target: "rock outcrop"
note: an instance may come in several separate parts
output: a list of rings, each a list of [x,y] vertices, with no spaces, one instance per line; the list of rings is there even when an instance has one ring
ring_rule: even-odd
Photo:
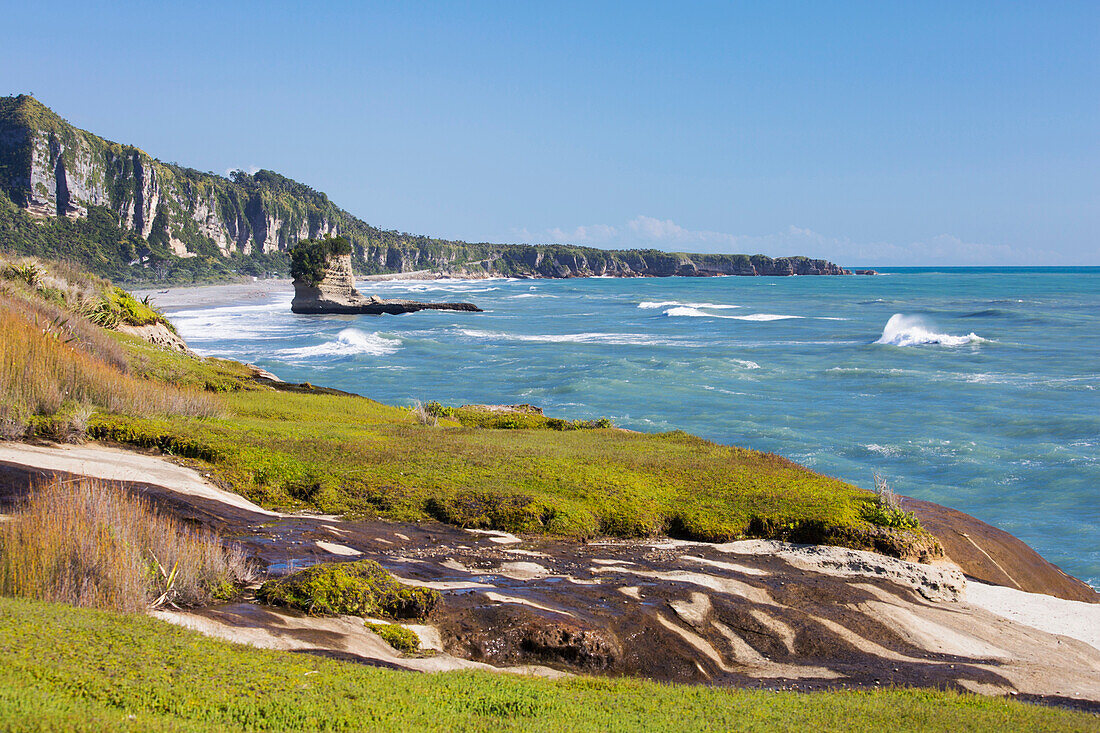
[[[398,314],[415,312],[423,310],[442,310],[480,312],[480,308],[470,303],[428,303],[408,300],[382,299],[376,296],[364,297],[354,286],[354,277],[350,255],[337,255],[329,259],[322,280],[313,285],[296,278],[294,282],[295,293],[291,306],[292,312],[302,314]]]
[[[188,354],[192,353],[184,340],[179,335],[162,323],[156,323],[139,326],[123,323],[116,327],[117,331],[138,337],[154,345]]]
[[[242,275],[285,273],[285,262],[277,256],[302,240],[341,235],[352,245],[354,262],[361,274],[412,273],[423,276],[564,278],[594,276],[638,277],[745,275],[749,276],[842,275],[850,271],[821,259],[756,255],[668,253],[656,250],[611,251],[558,244],[532,245],[469,243],[377,229],[336,206],[323,193],[271,171],[235,172],[226,177],[159,161],[136,147],[112,142],[75,127],[30,96],[0,97],[0,192],[26,214],[40,218],[65,218],[87,223],[84,245],[90,251],[70,253],[79,261],[103,269],[103,257],[113,257],[114,274],[128,279],[118,268],[131,268],[130,280],[150,279],[143,269],[156,269],[158,257],[209,258]],[[143,245],[120,252],[117,233],[104,232],[103,222],[112,222],[144,240]]]
[[[515,671],[629,675],[667,681],[812,690],[890,685],[965,689],[981,693],[1030,695],[1059,704],[1080,705],[1100,700],[1100,637],[1096,633],[1100,605],[969,583],[961,575],[975,576],[977,558],[960,554],[959,566],[911,563],[869,552],[753,540],[716,544],[660,539],[575,542],[434,524],[274,514],[208,483],[198,473],[155,457],[88,446],[62,449],[0,444],[0,513],[17,504],[34,480],[76,471],[100,478],[137,477],[160,482],[129,484],[163,511],[238,538],[243,548],[274,575],[285,573],[291,560],[300,566],[357,559],[375,560],[406,585],[436,589],[444,598],[424,624],[413,627],[434,656],[399,656],[357,622],[311,618],[245,602],[190,612],[161,613],[160,617],[236,641],[329,654],[376,664],[426,670],[502,664]],[[1013,551],[1025,550],[1010,543],[991,555],[1023,585]],[[972,534],[974,518],[949,516],[985,549],[992,545]],[[1008,590],[1015,605],[1007,610],[983,595]]]

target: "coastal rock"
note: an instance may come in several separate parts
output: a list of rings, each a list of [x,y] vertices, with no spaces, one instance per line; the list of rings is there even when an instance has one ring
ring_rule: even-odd
[[[923,526],[940,541],[947,556],[960,567],[967,576],[984,582],[1034,593],[1040,593],[1067,600],[1100,603],[1100,596],[1091,586],[1069,575],[1040,556],[1036,551],[1014,536],[962,512],[927,501],[905,498],[905,508],[914,512]]]
[[[354,276],[350,255],[338,255],[329,258],[323,277],[320,282],[313,285],[298,279],[294,281],[295,294],[291,306],[292,312],[302,314],[396,314],[409,313],[424,310],[439,310],[481,312],[480,308],[470,303],[432,303],[395,299],[381,299],[376,296],[364,297],[354,286]]]
[[[287,571],[288,559],[303,565],[346,560],[349,549],[382,565],[404,584],[438,590],[444,598],[420,638],[434,638],[439,664],[494,665],[538,665],[558,670],[721,685],[811,690],[865,688],[887,685],[967,689],[986,693],[1031,695],[1064,705],[1100,700],[1100,649],[1095,634],[1100,606],[1011,590],[1008,610],[985,588],[962,592],[957,572],[949,566],[912,563],[837,547],[808,547],[760,540],[716,544],[665,539],[569,541],[478,532],[437,524],[273,514],[204,481],[200,474],[154,457],[95,447],[57,449],[0,445],[0,513],[15,505],[34,479],[68,470],[108,478],[129,478],[132,488],[156,503],[159,509],[235,537],[273,576]],[[276,610],[239,604],[187,612],[162,613],[161,618],[258,645],[302,642],[314,653],[424,670],[422,657],[398,657],[385,645],[363,637],[362,621],[336,628],[339,619],[289,618]]]
[[[188,354],[192,353],[186,343],[182,338],[163,323],[158,323],[138,326],[122,323],[115,327],[117,331],[138,337],[154,345]]]

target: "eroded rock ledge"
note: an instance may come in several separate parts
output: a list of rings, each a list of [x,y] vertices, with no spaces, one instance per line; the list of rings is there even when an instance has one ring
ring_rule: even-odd
[[[677,682],[809,690],[904,685],[955,688],[996,695],[1017,694],[1066,705],[1091,705],[1100,700],[1100,637],[1095,636],[1097,605],[969,582],[962,576],[981,574],[972,557],[960,555],[957,565],[912,563],[864,551],[756,540],[714,544],[667,539],[600,540],[584,543],[449,526],[273,513],[210,485],[199,474],[154,457],[92,447],[52,449],[35,446],[0,446],[0,512],[40,475],[64,475],[67,469],[111,479],[122,479],[164,511],[213,528],[239,542],[275,576],[316,563],[374,559],[406,585],[435,588],[444,598],[424,625],[413,625],[427,656],[397,654],[353,617],[314,618],[245,601],[201,610],[157,614],[162,618],[232,641],[358,660],[367,664],[425,670],[473,668],[553,675],[576,673],[626,675]],[[981,600],[991,592],[1008,592],[1017,607],[1042,605],[1081,619],[1068,630],[1039,617],[1017,621]],[[950,520],[1026,587],[1031,580],[1016,572],[1019,547],[1008,543],[995,552],[977,521],[960,514]]]
[[[355,287],[350,255],[337,255],[329,259],[322,279],[314,285],[297,277],[294,281],[295,294],[291,306],[292,312],[302,314],[398,314],[429,310],[481,312],[480,308],[470,303],[430,303],[399,299],[383,299],[376,296],[363,296]]]

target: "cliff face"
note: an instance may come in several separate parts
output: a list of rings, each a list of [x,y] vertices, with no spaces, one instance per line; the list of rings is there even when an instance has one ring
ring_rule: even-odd
[[[123,267],[149,268],[159,252],[179,258],[202,256],[240,268],[248,257],[284,252],[300,240],[342,234],[353,246],[355,265],[366,274],[413,272],[473,277],[499,275],[527,277],[765,275],[847,274],[842,268],[822,260],[739,255],[687,255],[648,250],[611,251],[561,245],[521,245],[473,244],[376,229],[337,207],[324,194],[270,171],[224,177],[162,162],[135,147],[112,142],[74,127],[28,95],[0,98],[0,190],[26,215],[39,219],[80,221],[107,218],[144,240],[133,253],[110,254]],[[26,254],[58,254],[34,251],[25,241],[29,227],[22,224],[19,238],[0,230],[0,246],[23,246]],[[92,249],[115,251],[117,243],[101,227],[92,231]],[[74,253],[85,265],[97,270],[102,258]]]
[[[158,161],[136,147],[114,143],[74,127],[29,96],[0,99],[0,183],[12,201],[37,217],[87,218],[90,206],[109,209],[121,225],[150,241],[165,241],[178,256],[282,251],[302,238],[336,233],[336,209],[324,196],[275,174],[238,175],[231,179]],[[297,197],[284,190],[296,187],[303,189]]]

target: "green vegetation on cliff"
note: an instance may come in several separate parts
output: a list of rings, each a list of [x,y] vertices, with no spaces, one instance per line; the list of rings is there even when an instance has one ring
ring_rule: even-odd
[[[348,255],[352,254],[352,247],[344,237],[330,237],[319,240],[304,240],[295,245],[291,251],[291,276],[296,280],[310,286],[317,286],[324,278],[326,268],[331,257]]]
[[[115,143],[74,127],[30,96],[0,97],[0,245],[18,253],[71,259],[99,274],[124,282],[197,282],[243,276],[287,276],[291,265],[287,252],[296,242],[338,234],[350,244],[354,268],[361,275],[422,270],[474,276],[488,275],[563,277],[590,275],[807,274],[843,272],[832,263],[800,257],[774,259],[763,255],[686,254],[647,250],[612,251],[558,244],[536,245],[469,243],[375,228],[333,204],[325,194],[269,170],[223,176],[157,160],[136,147]]]
[[[580,677],[555,681],[482,672],[413,674],[306,655],[258,649],[218,641],[148,617],[75,609],[69,606],[0,598],[0,728],[12,731],[68,730],[220,731],[225,730],[352,731],[377,729],[475,731],[575,731],[792,730],[880,732],[886,730],[963,731],[1022,730],[1095,731],[1097,718],[1086,713],[1030,705],[1007,699],[940,691],[900,689],[822,693],[728,689],[660,684],[641,680]]]

